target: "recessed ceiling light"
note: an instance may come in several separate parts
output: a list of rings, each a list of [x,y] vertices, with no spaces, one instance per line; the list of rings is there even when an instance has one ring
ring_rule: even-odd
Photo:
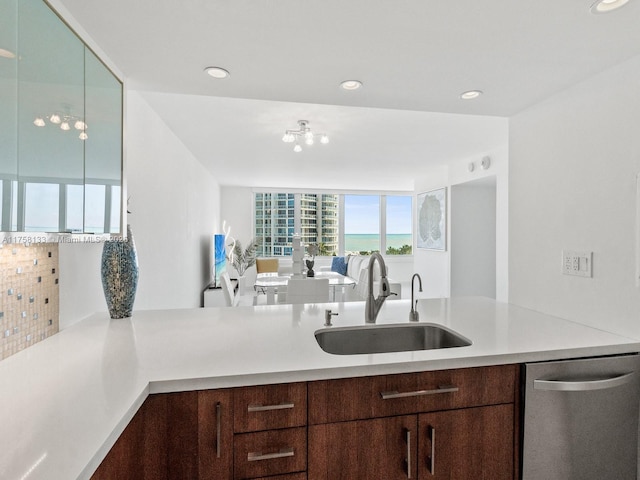
[[[590,8],[591,13],[596,14],[603,13],[607,13],[615,10],[621,7],[626,4],[630,0],[597,0]]]
[[[16,55],[12,52],[8,50],[0,48],[0,57],[8,58],[11,59],[15,58]]]
[[[356,90],[362,87],[363,83],[357,80],[347,80],[342,82],[341,81],[340,87],[345,90]]]
[[[463,92],[460,96],[461,99],[468,100],[474,99],[479,97],[483,92],[479,90],[471,90],[469,91]]]
[[[212,77],[218,79],[222,79],[226,78],[230,76],[230,73],[226,70],[220,67],[207,67],[206,69],[205,67],[205,72]]]

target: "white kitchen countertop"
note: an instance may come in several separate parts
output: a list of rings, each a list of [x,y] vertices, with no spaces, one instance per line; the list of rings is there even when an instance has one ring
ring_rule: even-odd
[[[0,478],[4,480],[64,480],[89,478],[149,393],[165,392],[455,368],[626,353],[640,351],[640,341],[624,337],[518,307],[479,297],[419,300],[420,321],[443,324],[473,341],[472,346],[428,351],[342,356],[325,353],[316,343],[313,332],[323,328],[325,307],[340,314],[331,318],[335,327],[364,324],[364,302],[302,305],[150,311],[135,312],[131,319],[110,320],[107,313],[97,314],[5,360],[0,363]],[[407,323],[410,301],[386,301],[378,317],[378,323]]]

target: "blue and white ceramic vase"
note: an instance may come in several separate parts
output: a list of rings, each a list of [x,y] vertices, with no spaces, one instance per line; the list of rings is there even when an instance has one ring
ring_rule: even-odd
[[[133,237],[129,225],[127,225],[127,240],[109,240],[104,243],[101,262],[101,272],[103,289],[111,319],[131,317],[137,288],[139,272],[137,254]]]

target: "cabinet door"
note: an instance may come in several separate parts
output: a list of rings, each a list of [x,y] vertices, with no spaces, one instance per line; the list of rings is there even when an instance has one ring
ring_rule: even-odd
[[[198,440],[199,480],[224,480],[233,478],[233,396],[231,390],[207,390],[198,392]]]
[[[93,475],[90,480],[166,480],[166,461],[167,453],[166,430],[166,409],[167,405],[166,396],[152,395],[146,400]]]
[[[479,480],[505,480],[514,478],[514,404],[506,404],[495,406],[483,407],[437,412],[419,415],[419,433],[418,471],[420,479],[437,480],[447,479],[454,480],[474,479]]]
[[[379,419],[345,422],[310,426],[308,440],[308,480],[360,480],[383,479],[388,480],[417,478],[416,462],[417,446],[417,416],[411,415]]]
[[[166,476],[149,477],[156,479],[166,478],[167,480],[180,479],[224,480],[233,478],[233,468],[232,395],[231,390],[209,390],[156,395],[166,401],[165,411],[157,410],[155,414],[164,419],[164,440],[166,444],[164,458]]]

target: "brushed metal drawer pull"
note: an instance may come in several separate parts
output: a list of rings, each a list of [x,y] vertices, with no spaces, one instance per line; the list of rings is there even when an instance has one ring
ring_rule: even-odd
[[[275,405],[248,405],[248,412],[252,412],[271,411],[276,410],[291,409],[295,407],[295,403],[283,403]]]
[[[295,453],[293,448],[281,448],[279,452],[268,454],[263,454],[260,452],[249,452],[247,456],[247,461],[256,461],[274,459],[289,457],[294,457]]]
[[[451,393],[459,391],[459,388],[451,385],[444,386],[440,386],[436,389],[428,390],[422,390],[407,392],[390,391],[386,392],[381,392],[380,394],[383,400],[402,398],[430,395],[446,393]]]
[[[217,402],[216,407],[216,423],[217,421],[216,429],[216,448],[217,458],[221,458],[221,416],[222,412],[221,411],[222,407],[220,402]]]

